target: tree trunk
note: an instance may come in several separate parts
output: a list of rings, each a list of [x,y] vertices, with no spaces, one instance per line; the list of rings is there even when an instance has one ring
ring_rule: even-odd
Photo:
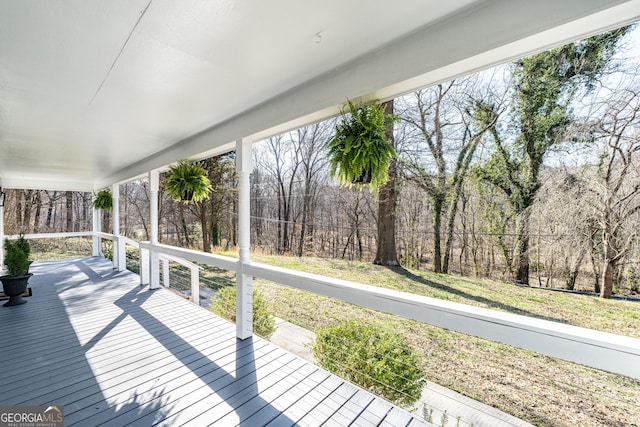
[[[66,231],[69,232],[73,232],[73,194],[71,191],[67,191],[66,194]]]
[[[24,190],[24,201],[25,199],[24,207],[24,211],[22,219],[22,224],[21,229],[24,233],[29,231],[31,227],[31,214],[33,203],[33,190]]]
[[[18,191],[14,192],[16,199],[16,204],[15,211],[16,219],[16,223],[19,227],[19,231],[22,232],[23,230],[23,223],[24,225],[23,218],[22,196],[22,192]]]
[[[53,214],[55,200],[57,199],[57,192],[53,192],[53,197],[48,191],[47,193],[49,200],[49,201],[47,209],[47,214],[45,223],[47,231],[51,231]]]
[[[33,226],[33,232],[38,234],[39,230],[40,220],[42,208],[42,202],[40,192],[39,190],[36,190],[35,198],[36,204]]]
[[[389,181],[380,189],[379,196],[378,227],[377,226],[378,243],[374,264],[389,266],[399,266],[396,247],[396,202],[397,198],[396,181],[396,176],[397,166],[395,158],[391,163],[389,169]]]
[[[441,197],[434,197],[433,204],[433,227],[434,249],[433,269],[435,273],[441,273],[442,271],[441,239],[441,231],[442,211],[444,203],[444,199]]]
[[[181,202],[179,205],[179,209],[180,223],[184,237],[184,240],[187,247],[190,247],[191,243],[188,225],[186,221],[184,210],[184,206]],[[147,228],[146,225],[145,226],[145,232],[147,232]],[[146,220],[142,223],[146,224]]]
[[[396,247],[396,215],[397,193],[396,185],[397,169],[397,162],[393,158],[390,164],[388,173],[389,177],[387,183],[379,190],[379,205],[377,229],[378,241],[377,249],[373,264],[389,266],[399,266]],[[385,137],[395,149],[395,143],[393,131],[393,121],[389,120],[386,128]],[[385,116],[393,115],[394,109],[394,101],[392,100],[385,103]]]
[[[213,224],[212,233],[212,245],[215,246],[221,246],[222,235],[221,234],[221,228],[220,221],[218,220]]]
[[[574,290],[580,268],[582,264],[586,251],[585,249],[581,249],[578,256],[572,266],[569,272],[566,285],[566,290]]]
[[[610,260],[605,259],[603,266],[602,279],[602,284],[601,288],[600,297],[608,299],[612,297],[613,281],[615,273],[615,263]]]
[[[308,219],[311,201],[310,186],[311,184],[308,176],[305,180],[305,185],[302,210],[301,227],[299,242],[298,252],[298,256],[300,257],[304,256],[304,251]]]
[[[202,234],[203,246],[203,252],[207,253],[211,253],[211,237],[207,215],[207,200],[200,202],[200,217]]]
[[[518,217],[518,224],[516,234],[516,252],[514,257],[517,263],[516,278],[516,283],[523,284],[529,284],[529,222],[530,210],[527,208],[522,211]]]

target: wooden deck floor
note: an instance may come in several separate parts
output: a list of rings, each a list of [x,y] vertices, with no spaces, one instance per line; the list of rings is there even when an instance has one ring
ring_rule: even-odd
[[[95,426],[100,425],[195,425],[244,426],[279,425],[358,425],[418,426],[426,424],[388,403],[260,338],[236,340],[234,325],[164,289],[151,291],[138,285],[138,276],[114,271],[109,263],[100,258],[83,258],[71,260],[40,262],[32,266],[33,277],[30,282],[33,294],[24,305],[0,309],[0,405],[64,405],[65,425]]]

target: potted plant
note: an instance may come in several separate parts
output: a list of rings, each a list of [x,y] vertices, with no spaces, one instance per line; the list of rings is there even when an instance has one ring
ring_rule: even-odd
[[[205,173],[205,170],[202,165],[195,163],[191,164],[182,159],[178,164],[171,166],[169,171],[164,174],[164,190],[172,199],[185,203],[191,201],[198,202],[206,198],[211,190],[211,184]]]
[[[22,298],[22,294],[26,291],[29,279],[33,274],[28,272],[31,261],[29,262],[30,246],[22,234],[17,240],[13,241],[5,239],[5,248],[6,254],[4,262],[7,267],[8,274],[0,277],[5,295],[10,297],[8,302],[4,304],[5,307],[23,304],[28,302]]]
[[[100,209],[106,212],[111,211],[113,205],[113,201],[112,196],[109,190],[100,190],[97,194],[93,202],[93,208]]]
[[[341,111],[341,121],[336,127],[335,135],[327,142],[331,167],[331,175],[339,180],[342,184],[362,186],[369,183],[371,190],[376,190],[387,182],[389,165],[392,159],[397,156],[397,152],[386,138],[386,134],[388,120],[396,120],[395,116],[385,115],[383,105],[377,102],[367,105],[355,105],[349,100],[348,105],[350,112]]]

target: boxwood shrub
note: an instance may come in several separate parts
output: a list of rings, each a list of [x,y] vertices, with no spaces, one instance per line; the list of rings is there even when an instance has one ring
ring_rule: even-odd
[[[380,326],[350,320],[337,325],[324,326],[317,329],[315,341],[311,348],[318,363],[324,368],[398,405],[410,406],[419,400],[426,381],[421,358],[404,337]]]

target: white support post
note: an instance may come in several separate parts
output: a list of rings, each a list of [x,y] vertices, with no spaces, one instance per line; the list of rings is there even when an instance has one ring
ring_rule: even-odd
[[[170,263],[169,259],[165,258],[161,258],[162,264],[162,269],[163,275],[162,274],[163,285],[167,288],[171,287],[170,286]]]
[[[112,197],[112,218],[114,241],[112,242],[113,248],[113,268],[122,271],[120,266],[121,260],[121,255],[120,232],[119,197],[119,184],[113,184],[111,189]]]
[[[150,241],[151,245],[158,244],[159,229],[158,220],[158,204],[159,182],[159,174],[158,170],[153,170],[149,172],[150,198]],[[160,285],[159,254],[151,249],[149,258],[150,266],[149,289],[157,289]]]
[[[190,273],[191,283],[191,298],[193,303],[200,306],[199,281],[199,268],[190,268],[191,275]]]
[[[140,267],[140,285],[144,286],[149,284],[149,273],[150,263],[149,250],[145,248],[141,245],[139,253]],[[147,242],[141,242],[144,243],[149,243]]]
[[[251,337],[253,333],[253,321],[252,298],[253,287],[252,276],[244,274],[244,266],[250,263],[250,175],[252,167],[252,142],[246,139],[236,141],[236,169],[238,177],[238,234],[239,260],[236,275],[236,322],[237,338],[244,339]]]
[[[101,210],[94,208],[92,210],[93,228],[93,232],[96,233],[101,232],[100,219]],[[93,239],[92,252],[92,256],[99,256],[101,252],[101,238],[94,234]]]
[[[118,271],[123,271],[127,270],[126,244],[125,236],[118,236],[114,242],[114,248],[117,247],[117,253],[118,263],[117,265]]]

